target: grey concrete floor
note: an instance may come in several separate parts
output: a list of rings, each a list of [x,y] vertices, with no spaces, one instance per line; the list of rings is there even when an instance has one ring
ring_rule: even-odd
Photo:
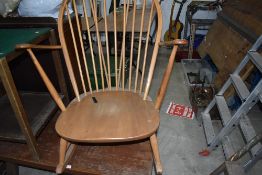
[[[188,92],[188,88],[185,86],[181,63],[175,63],[174,67],[167,91],[163,104],[160,111],[161,117],[160,127],[158,133],[159,149],[163,167],[163,175],[206,175],[210,173],[225,160],[221,146],[215,150],[207,157],[202,157],[197,154],[207,146],[203,129],[198,118],[192,120],[175,117],[171,117],[165,113],[166,110],[170,101],[190,106]],[[163,48],[159,50],[159,56],[156,64],[156,68],[150,92],[150,96],[154,99],[163,75],[165,67],[166,67],[171,50]],[[20,175],[53,175],[54,173],[23,167],[20,167]],[[153,169],[152,174],[155,174]]]

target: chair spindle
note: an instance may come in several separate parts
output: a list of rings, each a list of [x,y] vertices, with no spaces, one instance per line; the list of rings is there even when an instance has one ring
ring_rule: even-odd
[[[86,55],[83,42],[82,32],[80,24],[79,16],[78,15],[77,16],[78,12],[76,5],[76,3],[77,2],[73,1],[73,6],[76,16],[75,14],[77,26],[79,39],[80,40],[80,44],[82,53],[82,56],[84,64],[86,75],[88,83],[88,85],[90,93],[92,93],[91,81],[90,80],[89,71],[87,66],[87,62]],[[82,72],[83,72],[82,67],[80,67],[81,71]],[[86,88],[84,92],[86,95]]]
[[[136,68],[136,72],[134,92],[138,91],[137,90],[138,74],[139,72],[141,52],[142,38],[143,25],[144,21],[144,16],[146,4],[146,0],[144,0],[143,5],[142,11],[141,22],[140,28],[139,39],[138,54]]]
[[[82,0],[83,6],[84,17],[87,31],[88,35],[88,39],[89,43],[91,56],[93,69],[95,81],[96,90],[98,93],[98,82],[97,78],[96,65],[94,58],[93,41],[92,43],[90,31],[90,27],[87,15],[86,9],[87,9],[86,5],[86,1],[84,0]]]
[[[75,33],[74,31],[72,22],[70,12],[69,14],[68,6],[66,6],[66,12],[68,19],[69,24],[72,37],[74,48],[77,62],[78,68],[80,74],[81,82],[84,93],[86,93],[86,87],[85,85],[83,76],[81,67],[80,62],[79,54],[78,51],[76,42]]]
[[[146,43],[144,52],[144,56],[143,65],[141,78],[140,83],[140,93],[142,93],[142,90],[145,73],[146,62],[147,58],[149,39],[150,30],[151,26],[151,22],[153,14],[154,8],[154,4],[152,3],[150,11],[150,13],[148,25],[146,39]]]

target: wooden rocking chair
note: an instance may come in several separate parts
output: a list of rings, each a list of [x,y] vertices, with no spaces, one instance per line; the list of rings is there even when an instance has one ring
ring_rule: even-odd
[[[114,31],[114,57],[110,56],[109,51],[108,30],[109,22],[107,18],[103,18],[105,29],[99,29],[96,11],[96,0],[90,0],[91,7],[94,24],[96,30],[95,35],[91,35],[89,18],[84,9],[82,19],[86,22],[81,23],[80,15],[73,15],[78,13],[79,7],[76,7],[76,0],[64,0],[60,9],[60,13],[58,21],[58,29],[61,46],[28,45],[29,44],[18,45],[17,48],[22,48],[27,49],[36,67],[54,100],[62,111],[56,123],[55,129],[61,138],[60,143],[60,151],[59,162],[55,172],[59,174],[63,172],[78,143],[102,143],[125,142],[149,138],[152,148],[157,173],[162,174],[162,168],[158,148],[156,133],[159,126],[159,109],[163,100],[168,82],[172,69],[178,44],[185,44],[185,40],[176,40],[165,44],[174,45],[155,104],[148,95],[152,79],[159,47],[162,43],[160,41],[162,26],[162,15],[160,6],[158,0],[153,0],[150,9],[146,9],[146,0],[143,1],[141,17],[136,15],[136,0],[134,0],[132,8],[128,0],[125,0],[122,12],[117,11],[116,6],[116,0],[114,0],[113,21],[110,25],[113,25]],[[62,48],[68,72],[72,85],[75,97],[66,107],[32,51],[35,48],[42,49],[58,49]],[[158,21],[157,31],[154,46],[149,46],[149,36],[152,19],[155,13],[157,15]],[[82,25],[86,25],[90,51],[85,51],[82,32]],[[118,54],[119,44],[117,40],[117,32],[122,32],[123,40],[120,54]],[[134,50],[134,36],[135,32],[139,34],[138,48],[136,54]],[[130,33],[132,38],[126,41],[127,30],[127,21],[132,24]],[[105,32],[105,47],[101,43],[101,38],[99,30]],[[123,22],[121,31],[117,29],[117,20],[121,19]],[[134,30],[138,18],[142,19],[139,25],[140,32]],[[142,47],[142,36],[144,27],[146,27],[144,47]],[[144,20],[146,10],[150,10],[149,21]],[[86,9],[86,0],[82,0],[82,8]],[[74,13],[70,14],[68,5],[72,6]],[[64,21],[69,21],[69,27],[65,27]],[[135,59],[136,66],[132,67]],[[98,54],[94,56],[94,49]],[[104,3],[104,9],[106,9],[106,3]],[[96,42],[92,43],[92,37]],[[69,31],[71,36],[67,36]],[[125,50],[129,50],[128,55]]]

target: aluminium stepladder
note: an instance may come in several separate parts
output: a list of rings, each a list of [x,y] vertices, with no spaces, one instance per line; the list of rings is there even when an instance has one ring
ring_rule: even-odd
[[[221,144],[223,145],[224,152],[226,159],[230,157],[234,153],[234,149],[232,147],[228,136],[235,127],[239,125],[239,127],[242,131],[245,141],[248,141],[253,138],[256,134],[247,114],[252,107],[260,100],[262,103],[262,79],[260,79],[254,89],[250,92],[244,82],[239,75],[241,71],[250,60],[258,70],[262,73],[262,57],[257,51],[261,48],[262,44],[262,34],[254,44],[236,69],[230,76],[219,92],[215,96],[205,110],[201,114],[204,130],[206,136],[207,144],[207,149],[210,153],[214,149]],[[232,84],[242,102],[239,108],[232,114],[228,107],[227,103],[223,95],[225,92]],[[246,171],[250,169],[258,160],[262,158],[262,146],[259,142],[256,146],[251,149],[251,159],[244,164],[243,166]],[[221,130],[216,134],[215,134],[210,115],[210,111],[216,104],[219,111],[223,126]]]
[[[209,174],[210,175],[221,175],[222,173],[228,175],[244,175],[245,173],[243,167],[241,167],[238,161],[238,160],[248,152],[255,146],[260,142],[262,141],[262,133],[260,133],[257,135],[249,141],[248,142],[248,143],[241,148],[233,155],[226,161]]]

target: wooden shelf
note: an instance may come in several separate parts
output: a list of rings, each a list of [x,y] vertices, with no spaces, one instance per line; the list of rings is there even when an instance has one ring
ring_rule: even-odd
[[[23,92],[20,95],[22,102],[27,114],[29,123],[32,129],[33,135],[37,137],[50,118],[54,113],[57,109],[56,105],[53,101],[51,97],[48,93]],[[7,96],[6,95],[0,98],[0,121],[1,119],[0,128],[0,139],[3,140],[15,141],[22,142],[26,142],[25,138],[20,128],[10,103]]]

